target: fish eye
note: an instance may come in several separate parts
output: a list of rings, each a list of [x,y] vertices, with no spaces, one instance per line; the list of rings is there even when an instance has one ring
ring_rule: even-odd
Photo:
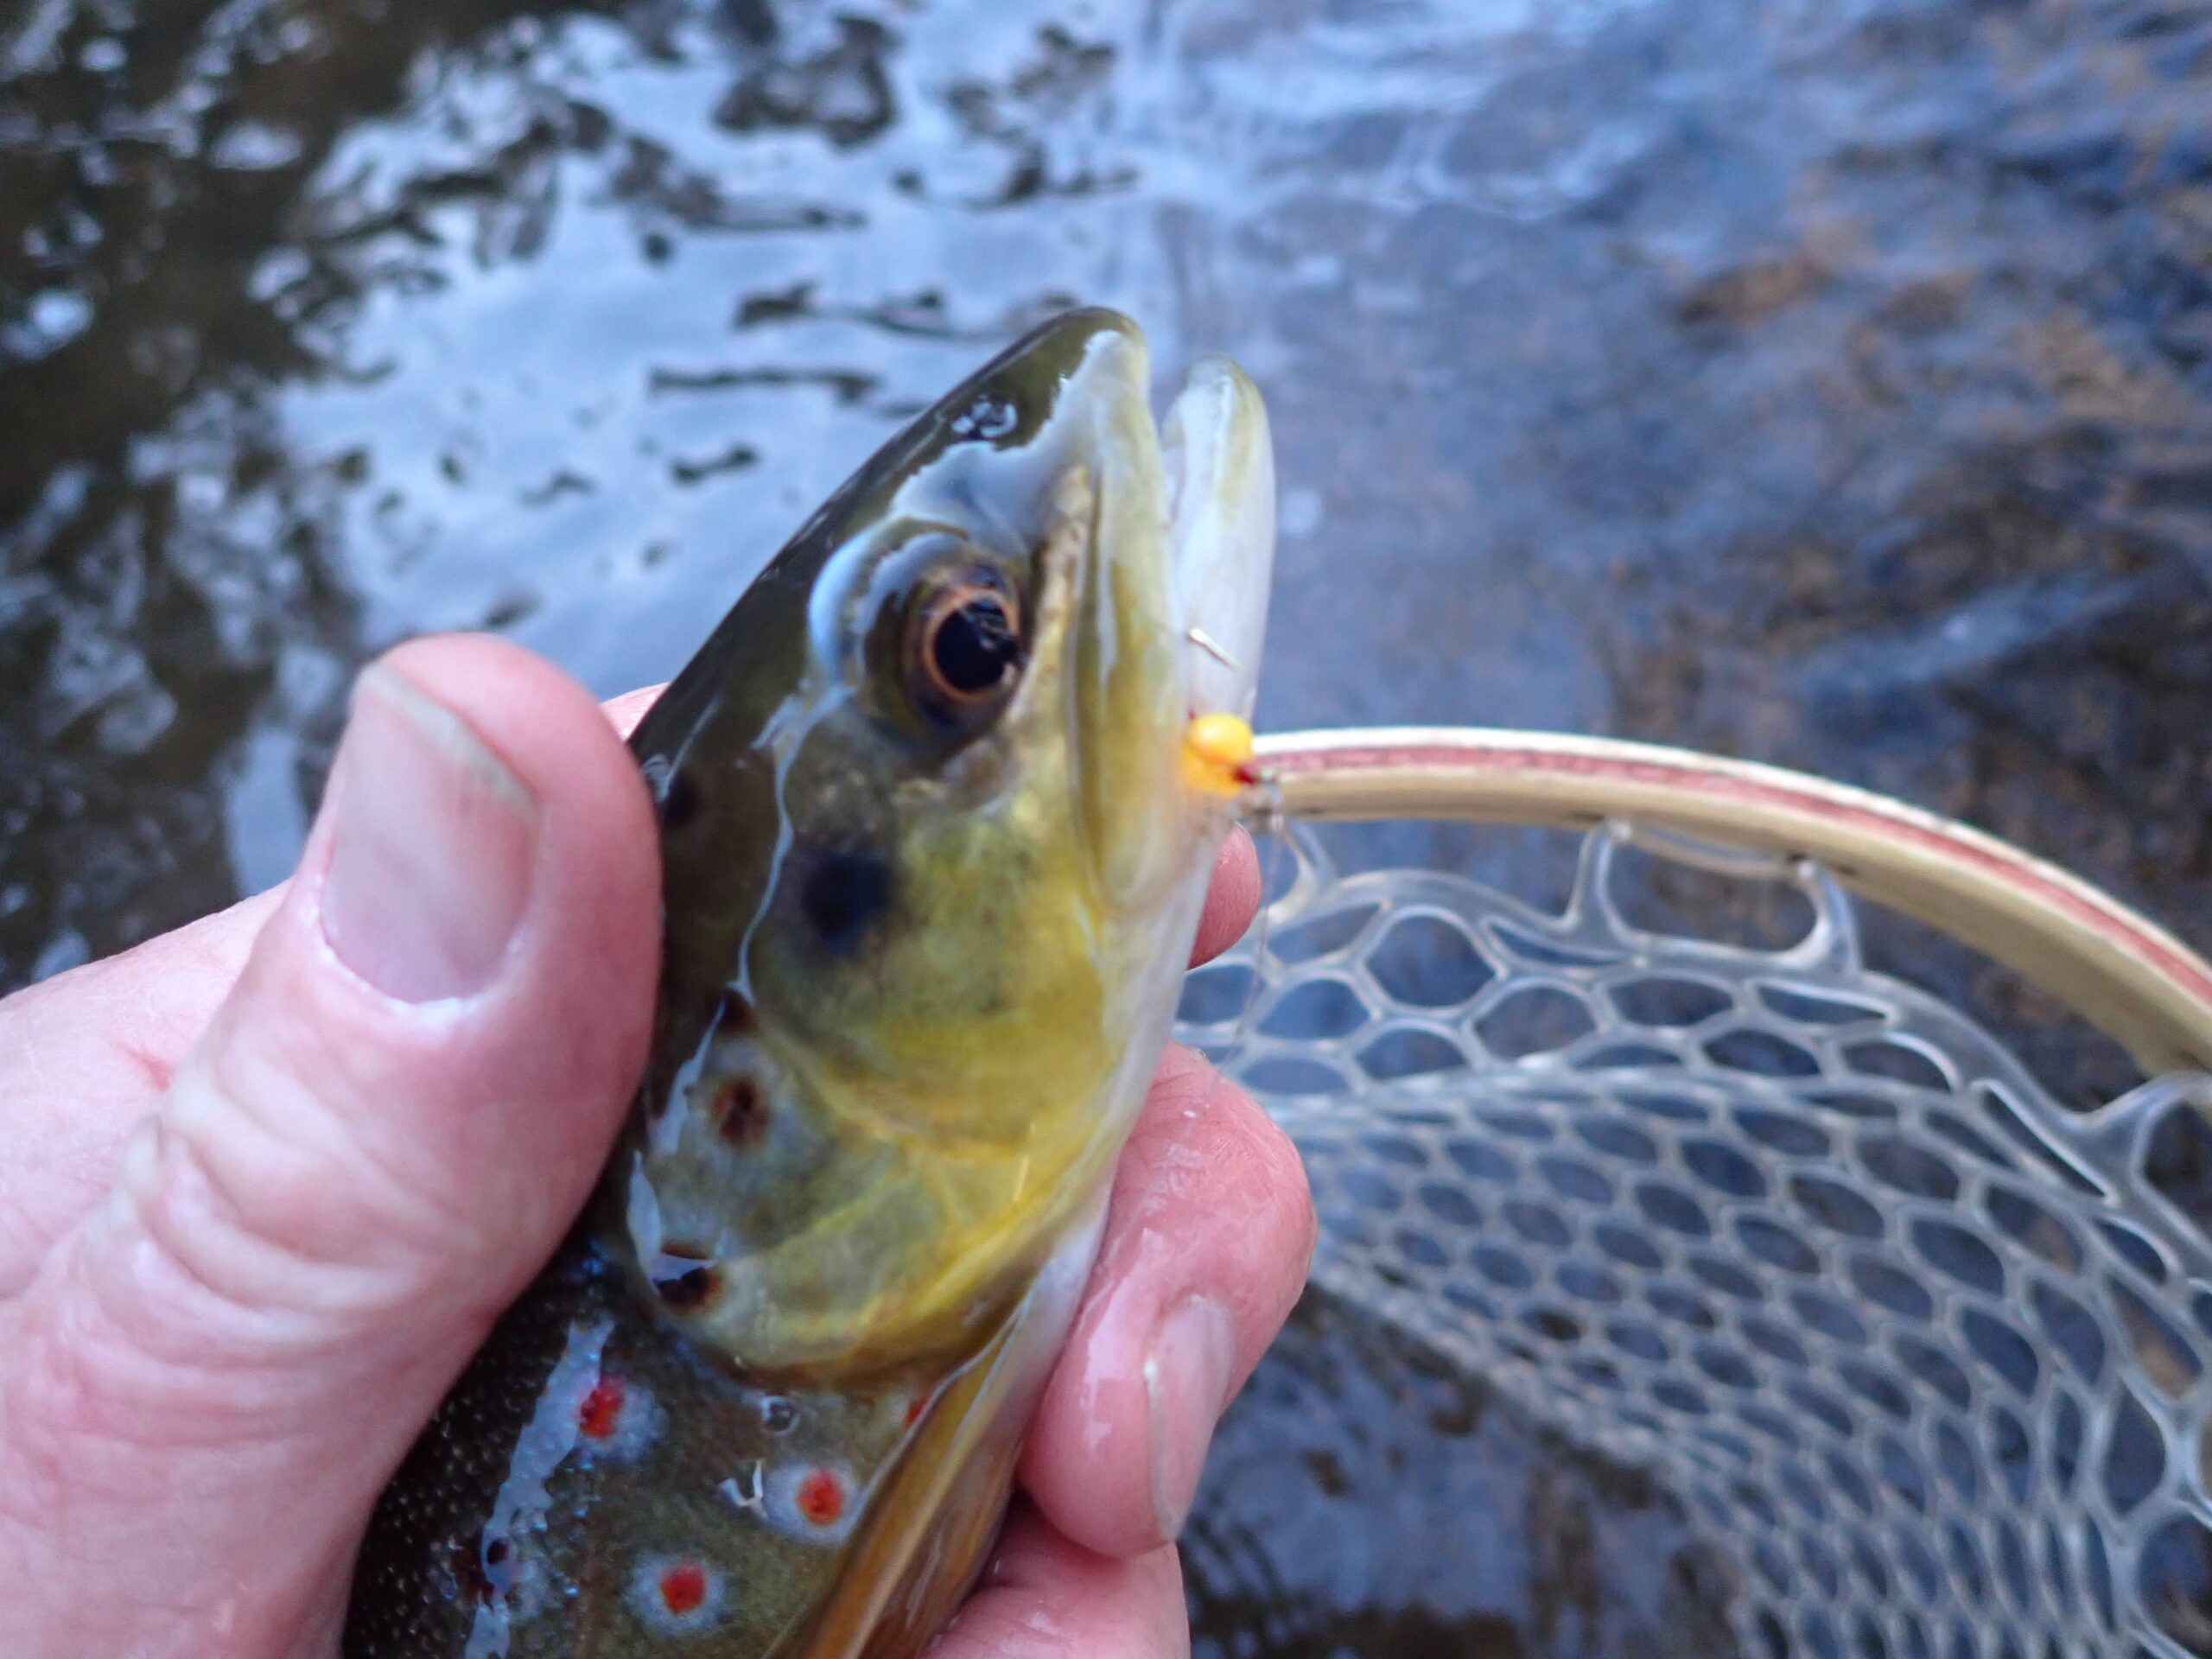
[[[923,594],[911,613],[907,658],[909,688],[921,710],[939,724],[962,726],[998,706],[1017,681],[1025,657],[1018,600],[988,569],[977,566],[941,582]]]

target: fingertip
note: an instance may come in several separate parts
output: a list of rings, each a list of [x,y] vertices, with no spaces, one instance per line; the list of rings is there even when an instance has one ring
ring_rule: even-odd
[[[1219,848],[1190,960],[1194,966],[1210,960],[1235,944],[1250,925],[1262,896],[1262,882],[1256,849],[1251,837],[1242,825],[1233,825]]]
[[[496,636],[458,633],[423,637],[403,643],[373,661],[370,671],[394,675],[452,709],[539,795],[559,798],[565,811],[578,817],[577,830],[587,834],[607,826],[619,837],[652,832],[651,804],[620,738],[659,695],[659,687],[633,691],[601,707],[575,678],[528,649]]]
[[[626,740],[667,688],[664,683],[630,691],[608,700],[601,706],[619,736]]]
[[[1289,1139],[1249,1098],[1189,1051],[1171,1050],[1118,1169],[1106,1236],[1075,1328],[1050,1381],[1024,1456],[1021,1480],[1052,1524],[1081,1545],[1104,1554],[1131,1556],[1173,1539],[1188,1511],[1217,1421],[1272,1340],[1301,1291],[1316,1233],[1303,1166]]]

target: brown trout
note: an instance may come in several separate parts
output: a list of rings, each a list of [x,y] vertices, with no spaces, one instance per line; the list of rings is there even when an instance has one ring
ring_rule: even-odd
[[[357,1566],[344,1643],[348,1659],[620,1659],[678,1651],[733,1659],[898,1659],[918,1650],[968,1590],[1002,1513],[1022,1435],[1090,1268],[1112,1166],[1164,1044],[1232,784],[1219,737],[1249,710],[1273,542],[1273,465],[1261,400],[1233,365],[1205,361],[1155,430],[1142,336],[1126,318],[1096,309],[1067,315],[1023,340],[911,424],[816,512],[745,593],[632,738],[661,826],[665,933],[654,1043],[635,1106],[585,1216],[459,1381],[382,1497]]]

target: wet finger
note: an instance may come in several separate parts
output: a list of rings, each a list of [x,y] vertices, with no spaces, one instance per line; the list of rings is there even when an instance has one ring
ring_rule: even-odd
[[[1314,1240],[1314,1218],[1301,1164],[1287,1138],[1250,1099],[1194,1053],[1171,1049],[1118,1170],[1105,1239],[1077,1324],[1050,1382],[1022,1464],[1022,1480],[1049,1521],[1078,1543],[1104,1554],[1134,1557],[1175,1538],[1188,1511],[1217,1419],[1273,1338],[1301,1291]]]

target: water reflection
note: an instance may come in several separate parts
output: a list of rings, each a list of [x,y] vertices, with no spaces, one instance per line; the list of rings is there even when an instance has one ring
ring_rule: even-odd
[[[792,524],[898,421],[1015,329],[1077,297],[1122,305],[1147,321],[1166,372],[1201,347],[1234,352],[1267,386],[1281,448],[1285,538],[1264,725],[1440,719],[1646,735],[1786,761],[1959,812],[2137,897],[2202,944],[2212,934],[2212,6],[1751,0],[1052,0],[1039,4],[645,0],[538,8],[472,0],[29,0],[0,37],[0,988],[148,935],[284,873],[354,664],[410,631],[489,626],[556,657],[605,694],[665,675]],[[1896,953],[1989,1012],[2012,993],[1904,935]],[[1535,1653],[1586,1649],[1534,1634],[1528,1609],[1500,1613]],[[1507,840],[1485,874],[1542,880]]]

